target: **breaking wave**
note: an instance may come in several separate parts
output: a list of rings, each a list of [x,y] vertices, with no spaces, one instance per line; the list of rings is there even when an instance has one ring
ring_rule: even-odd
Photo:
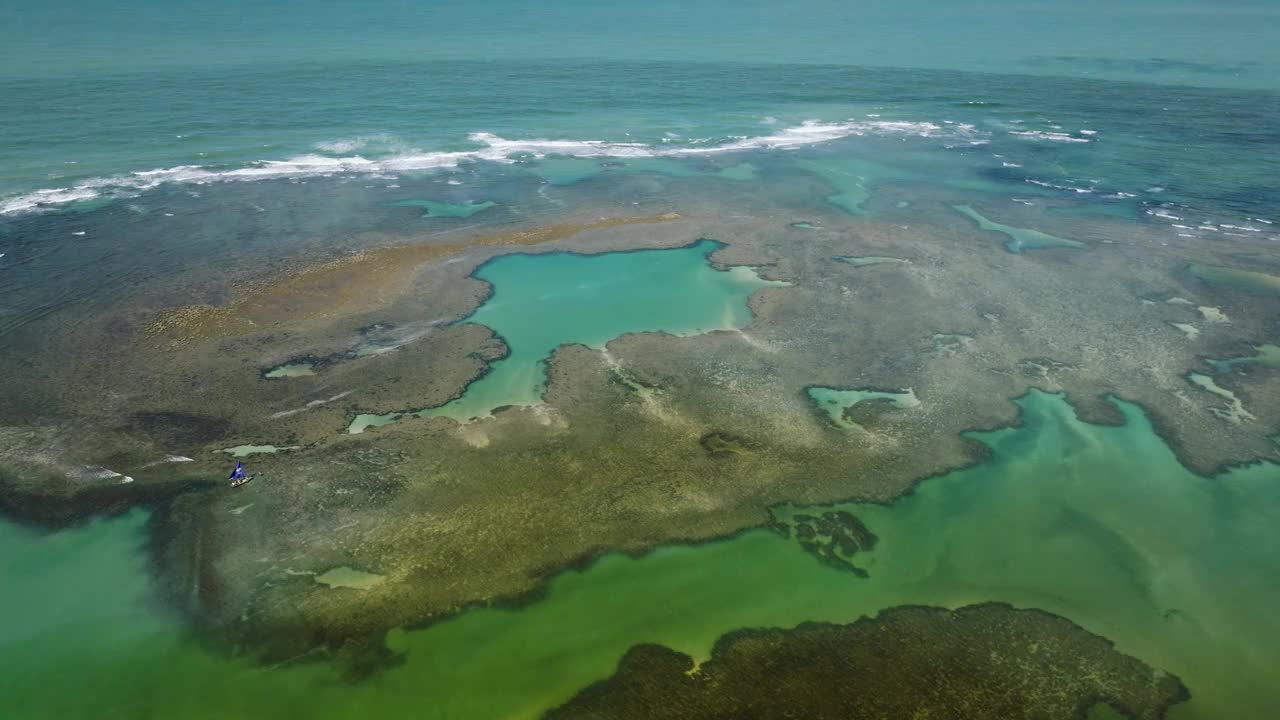
[[[393,175],[397,173],[454,168],[464,163],[483,161],[505,163],[554,155],[581,157],[641,158],[656,157],[687,157],[748,150],[793,149],[858,135],[938,137],[971,139],[983,135],[974,126],[965,124],[937,124],[929,122],[861,120],[835,123],[810,121],[763,136],[739,136],[716,143],[692,141],[682,145],[666,144],[658,146],[641,143],[594,140],[509,139],[481,131],[468,136],[478,148],[458,151],[429,151],[407,150],[376,158],[345,154],[371,146],[390,144],[388,136],[368,136],[317,144],[316,148],[331,155],[312,153],[281,160],[263,160],[246,166],[229,168],[186,165],[83,180],[69,187],[40,190],[0,199],[0,216],[51,209],[64,204],[105,196],[126,197],[168,183],[197,184],[340,175]]]

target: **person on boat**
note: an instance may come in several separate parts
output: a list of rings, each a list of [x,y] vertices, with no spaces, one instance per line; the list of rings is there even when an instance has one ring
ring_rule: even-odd
[[[239,487],[254,479],[255,475],[246,475],[242,462],[237,462],[235,468],[227,478],[231,481],[230,485],[233,488]]]

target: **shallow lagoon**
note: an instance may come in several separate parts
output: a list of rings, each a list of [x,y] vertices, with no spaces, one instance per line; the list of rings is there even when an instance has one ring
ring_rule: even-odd
[[[637,332],[663,332],[680,336],[746,327],[752,320],[747,300],[756,289],[783,284],[761,279],[752,268],[739,266],[720,271],[709,264],[709,256],[721,245],[713,240],[702,240],[681,248],[583,255],[574,253],[515,254],[499,256],[473,272],[473,276],[492,285],[492,296],[465,320],[491,328],[507,344],[509,355],[493,363],[486,375],[469,385],[461,397],[441,407],[381,415],[359,415],[348,429],[352,434],[414,414],[420,417],[444,416],[463,422],[488,415],[503,406],[532,406],[540,403],[545,382],[545,362],[558,346],[575,343],[598,349],[622,334]]]
[[[636,643],[657,642],[704,659],[718,636],[739,627],[788,627],[810,620],[844,622],[900,604],[956,606],[991,600],[1050,610],[1115,641],[1119,650],[1183,678],[1194,698],[1170,714],[1175,719],[1265,716],[1280,699],[1271,677],[1280,659],[1280,624],[1268,606],[1280,593],[1280,541],[1272,530],[1280,509],[1280,467],[1259,463],[1205,479],[1183,469],[1138,407],[1116,401],[1124,426],[1095,426],[1080,421],[1062,397],[1035,391],[1020,399],[1022,426],[971,435],[992,449],[989,461],[921,483],[916,492],[887,505],[850,503],[837,506],[858,516],[879,539],[874,550],[849,559],[868,573],[866,580],[821,562],[774,529],[756,529],[707,545],[668,545],[641,557],[609,553],[584,570],[567,571],[552,579],[548,594],[522,609],[476,609],[423,630],[390,633],[388,642],[406,661],[363,683],[348,687],[323,662],[273,669],[211,656],[183,639],[178,624],[160,613],[142,612],[149,585],[143,551],[144,517],[138,513],[45,537],[0,525],[4,575],[21,574],[30,588],[54,588],[61,604],[4,601],[29,616],[37,635],[6,639],[0,658],[0,690],[20,717],[96,718],[115,713],[214,718],[300,711],[314,718],[352,718],[380,712],[454,718],[533,717],[611,672],[620,655]],[[66,547],[97,548],[104,573],[85,578],[81,556]],[[795,515],[833,508],[780,507],[773,514],[784,525]],[[108,616],[115,644],[86,629]],[[332,592],[375,592],[339,587]]]

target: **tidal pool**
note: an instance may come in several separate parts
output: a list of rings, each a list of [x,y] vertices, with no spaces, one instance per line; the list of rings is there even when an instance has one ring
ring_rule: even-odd
[[[310,376],[316,375],[312,362],[294,362],[280,365],[272,368],[263,374],[264,378],[277,379]]]
[[[1228,372],[1239,366],[1256,365],[1269,368],[1280,368],[1280,346],[1273,344],[1265,344],[1258,346],[1254,346],[1254,355],[1223,359],[1207,359],[1206,362],[1212,366],[1218,372]]]
[[[1011,226],[991,221],[967,205],[955,205],[954,209],[975,221],[981,230],[1000,233],[1009,237],[1004,246],[1010,253],[1019,254],[1026,250],[1043,249],[1056,247],[1083,248],[1087,246],[1080,242],[1058,237],[1036,230]]]
[[[227,453],[236,458],[245,457],[257,454],[272,454],[283,451],[300,449],[300,446],[287,446],[261,445],[242,445],[224,449],[221,452]]]
[[[840,262],[859,267],[882,264],[909,264],[910,261],[900,258],[885,256],[835,256],[834,259]]]
[[[750,324],[752,317],[746,300],[756,289],[786,284],[762,279],[749,267],[739,266],[720,271],[709,265],[708,256],[722,245],[713,240],[700,240],[690,245],[673,249],[612,252],[590,256],[569,252],[501,255],[474,271],[473,276],[492,284],[492,296],[464,321],[488,326],[506,342],[510,355],[493,363],[485,375],[468,386],[461,397],[441,407],[377,415],[358,415],[347,430],[353,434],[409,416],[444,416],[463,422],[487,416],[502,406],[530,406],[540,404],[546,376],[545,360],[561,345],[575,343],[601,350],[610,340],[627,333],[656,331],[679,335],[694,335],[713,331],[740,329]]]
[[[847,410],[861,402],[881,400],[890,402],[894,408],[907,409],[918,407],[920,403],[912,388],[896,391],[883,391],[867,389],[842,389],[814,386],[807,388],[808,395],[828,416],[835,425],[848,429],[859,428],[858,424],[847,417]]]
[[[532,718],[613,672],[622,653],[638,643],[655,642],[705,660],[718,636],[742,627],[791,627],[806,621],[846,622],[906,603],[956,607],[991,600],[1052,611],[1114,641],[1119,651],[1183,678],[1193,698],[1170,713],[1171,720],[1269,717],[1280,698],[1273,670],[1280,665],[1280,618],[1272,610],[1280,589],[1280,466],[1260,462],[1205,479],[1182,467],[1137,406],[1113,400],[1125,423],[1117,427],[1082,423],[1062,396],[1033,391],[1017,401],[1022,415],[1019,426],[968,435],[992,450],[980,465],[933,478],[893,503],[774,508],[777,524],[793,529],[802,515],[844,510],[861,519],[879,542],[846,560],[866,571],[865,579],[820,560],[777,529],[760,528],[706,544],[664,546],[640,557],[608,553],[584,569],[565,571],[551,580],[546,594],[521,609],[478,608],[422,630],[390,632],[386,641],[405,661],[357,685],[343,682],[327,663],[307,663],[270,669],[210,654],[185,637],[176,620],[151,606],[141,513],[54,534],[38,534],[0,525],[0,583],[21,590],[0,595],[0,609],[26,620],[0,633],[0,693],[11,718],[142,716],[195,718],[272,717],[287,713],[319,719],[401,715],[426,718]]]
[[[1280,277],[1261,272],[1227,267],[1192,263],[1187,266],[1187,272],[1210,285],[1229,287],[1261,294],[1280,294]]]

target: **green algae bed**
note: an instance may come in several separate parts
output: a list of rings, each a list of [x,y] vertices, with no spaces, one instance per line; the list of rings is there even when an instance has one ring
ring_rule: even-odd
[[[1072,248],[1082,248],[1086,247],[1083,243],[1051,235],[1037,230],[1006,225],[989,220],[968,205],[955,205],[955,210],[975,221],[981,230],[1003,234],[1009,238],[1004,245],[1010,253],[1019,254],[1026,250],[1044,249],[1057,247]]]
[[[347,429],[353,434],[412,415],[423,417],[445,416],[462,422],[490,415],[493,410],[505,406],[532,406],[541,402],[546,376],[545,362],[558,346],[577,343],[600,350],[613,338],[636,332],[663,332],[678,336],[744,328],[752,322],[747,300],[756,289],[784,284],[761,279],[751,267],[737,266],[717,271],[707,260],[722,245],[707,239],[680,248],[581,255],[574,253],[515,254],[499,256],[472,273],[492,286],[492,296],[465,321],[487,326],[506,343],[509,355],[491,364],[489,372],[469,386],[461,397],[441,407],[376,415],[360,414]]]
[[[887,504],[846,503],[829,507],[778,506],[771,525],[700,545],[664,545],[645,555],[605,554],[586,567],[557,574],[542,594],[519,608],[476,608],[424,629],[389,632],[386,643],[403,661],[357,684],[346,684],[329,663],[301,663],[272,668],[213,654],[187,638],[179,621],[152,605],[141,511],[49,535],[0,524],[0,576],[24,578],[0,597],[0,612],[26,619],[0,633],[0,691],[13,718],[135,716],[214,718],[300,714],[314,718],[353,718],[381,714],[449,718],[531,718],[570,700],[586,686],[609,677],[631,647],[652,642],[703,662],[719,637],[741,628],[789,628],[807,622],[847,623],[908,603],[953,608],[992,601],[1048,611],[1114,642],[1117,651],[1182,679],[1192,696],[1169,713],[1174,720],[1267,717],[1280,700],[1273,669],[1280,666],[1280,622],[1270,605],[1280,594],[1280,539],[1273,527],[1280,510],[1280,467],[1260,462],[1203,478],[1182,467],[1137,405],[1111,401],[1124,423],[1113,427],[1081,422],[1063,397],[1034,390],[1019,400],[1020,425],[968,435],[991,450],[982,464],[923,481],[914,492]],[[821,559],[798,530],[814,516],[841,512],[855,518],[877,541],[861,543],[852,556],[842,544]],[[844,559],[865,570],[866,577],[847,571]]]

